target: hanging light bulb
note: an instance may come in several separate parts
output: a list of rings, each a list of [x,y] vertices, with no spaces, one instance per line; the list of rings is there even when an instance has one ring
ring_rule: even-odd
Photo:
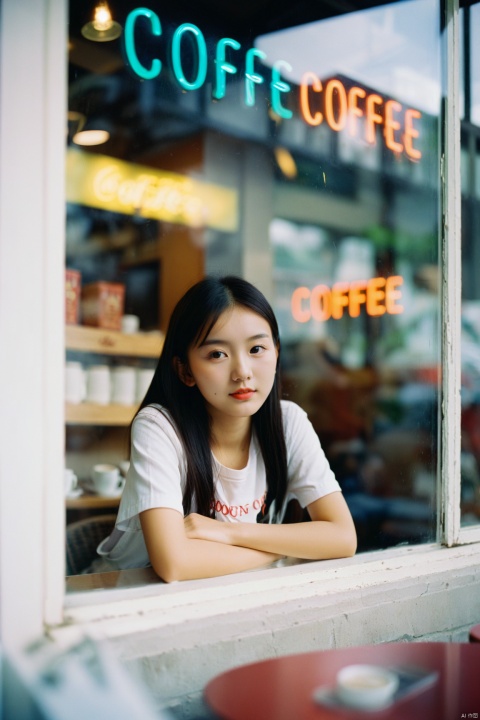
[[[108,4],[102,0],[95,6],[93,20],[87,23],[82,27],[81,32],[84,37],[92,41],[103,42],[114,40],[120,36],[122,32],[122,28],[120,24],[113,20]]]

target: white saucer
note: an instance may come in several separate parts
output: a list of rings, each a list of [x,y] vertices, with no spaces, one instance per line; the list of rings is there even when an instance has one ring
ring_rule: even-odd
[[[76,488],[67,494],[66,497],[68,499],[74,499],[80,497],[83,493],[83,489],[81,488]]]
[[[123,487],[121,490],[117,491],[114,493],[104,493],[106,492],[100,493],[96,492],[100,497],[111,498],[111,499],[120,498],[122,494],[123,490]]]
[[[312,697],[315,703],[322,705],[328,708],[340,709],[352,711],[354,710],[360,712],[371,712],[374,710],[382,710],[390,706],[394,700],[392,698],[382,704],[378,704],[374,709],[370,708],[365,708],[358,706],[347,705],[338,695],[335,688],[330,687],[320,686],[314,690]]]
[[[121,497],[123,491],[123,487],[119,490],[118,490],[113,493],[99,492],[95,487],[91,479],[89,480],[87,479],[82,483],[86,490],[100,497],[115,499]]]

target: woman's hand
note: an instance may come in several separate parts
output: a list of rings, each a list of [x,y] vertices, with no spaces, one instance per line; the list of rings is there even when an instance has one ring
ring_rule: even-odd
[[[229,531],[229,523],[206,517],[196,513],[190,513],[184,520],[184,527],[187,538],[194,539],[206,540],[219,543],[228,544],[232,544]]]

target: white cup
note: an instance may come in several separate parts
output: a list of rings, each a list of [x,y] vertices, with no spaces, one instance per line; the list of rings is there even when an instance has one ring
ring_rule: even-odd
[[[139,317],[135,315],[131,314],[126,314],[122,316],[121,323],[121,329],[123,333],[128,334],[133,334],[138,332],[140,324]]]
[[[64,473],[64,487],[65,495],[70,495],[77,487],[78,483],[78,479],[73,470],[69,468],[65,468]]]
[[[140,403],[143,399],[150,385],[154,375],[155,371],[154,369],[142,368],[138,368],[136,371],[136,386],[135,399],[136,403]]]
[[[74,404],[78,404],[85,400],[86,394],[86,383],[85,372],[81,363],[70,361],[65,364],[65,397],[67,402]]]
[[[86,396],[87,401],[93,403],[101,405],[107,405],[110,403],[111,393],[111,385],[110,370],[107,365],[95,365],[87,369]]]
[[[101,495],[108,496],[116,496],[122,492],[125,481],[124,479],[120,474],[119,468],[110,464],[98,464],[93,467],[91,479],[94,491]]]
[[[120,366],[113,369],[111,377],[112,396],[111,397],[112,403],[129,406],[135,404],[136,390],[136,373],[135,368],[127,366]]]
[[[383,708],[390,703],[399,685],[398,675],[381,666],[359,664],[346,666],[340,670],[337,676],[336,694],[343,704],[350,707],[366,710],[374,710]]]

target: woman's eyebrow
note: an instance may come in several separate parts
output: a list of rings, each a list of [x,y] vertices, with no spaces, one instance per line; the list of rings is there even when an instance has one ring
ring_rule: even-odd
[[[214,345],[227,345],[227,346],[231,345],[230,341],[219,338],[208,338],[202,343],[201,343],[200,347]],[[256,340],[270,338],[270,335],[267,333],[260,333],[245,339],[245,342],[252,342]]]

